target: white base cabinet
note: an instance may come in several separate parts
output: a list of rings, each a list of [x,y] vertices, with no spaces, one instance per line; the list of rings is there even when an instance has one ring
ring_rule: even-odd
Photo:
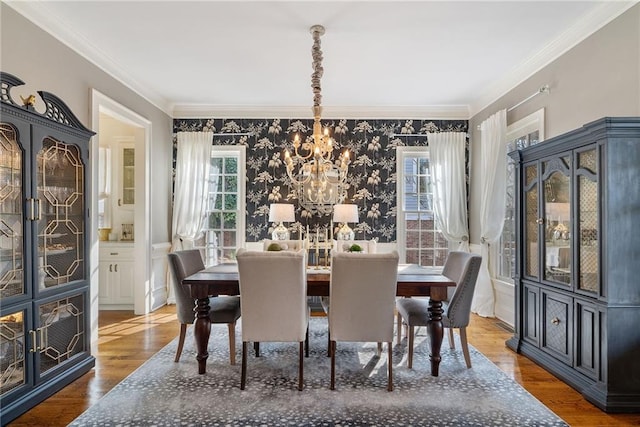
[[[134,310],[134,250],[133,243],[105,242],[100,242],[99,259],[99,306],[100,310]]]

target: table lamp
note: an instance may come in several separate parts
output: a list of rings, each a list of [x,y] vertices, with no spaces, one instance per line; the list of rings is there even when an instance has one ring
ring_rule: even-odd
[[[349,222],[356,223],[359,221],[357,205],[353,204],[334,204],[333,218],[333,222],[342,224],[341,225],[336,235],[337,240],[354,240],[355,234],[353,230],[348,225]]]
[[[269,222],[278,223],[272,233],[272,240],[289,240],[290,234],[287,228],[283,224],[283,222],[291,222],[295,221],[294,204],[275,203],[270,205],[269,218]]]

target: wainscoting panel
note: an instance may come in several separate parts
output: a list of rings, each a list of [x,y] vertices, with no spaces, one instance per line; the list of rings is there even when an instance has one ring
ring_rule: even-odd
[[[171,245],[168,241],[164,243],[152,244],[152,252],[151,259],[152,263],[150,283],[151,285],[151,312],[167,304],[168,296],[168,285],[167,281],[168,267],[168,255]]]

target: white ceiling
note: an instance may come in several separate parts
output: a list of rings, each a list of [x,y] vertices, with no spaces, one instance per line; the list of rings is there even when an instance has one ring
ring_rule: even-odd
[[[327,32],[321,39],[323,53],[322,102],[326,116],[391,117],[468,118],[630,7],[636,2],[554,1],[373,1],[195,1],[7,1],[9,5],[83,55],[174,117],[247,117],[270,110],[276,115],[295,114],[311,116],[311,25],[323,24]]]

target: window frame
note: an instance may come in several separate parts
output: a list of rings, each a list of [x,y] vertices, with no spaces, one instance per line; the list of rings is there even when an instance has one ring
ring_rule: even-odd
[[[237,158],[237,203],[236,212],[237,210],[236,233],[236,243],[235,250],[244,247],[246,243],[246,146],[242,145],[230,146],[212,145],[211,154],[211,158],[218,157],[226,158],[231,157]],[[203,240],[203,244],[205,252],[205,264],[209,265],[210,258],[217,259],[219,263],[221,260],[218,256],[214,257],[208,253],[210,250],[219,248],[220,246],[215,247],[208,242],[209,230],[208,226],[203,229],[204,235]],[[207,217],[213,211],[207,210]],[[209,200],[207,200],[207,206],[209,206]],[[207,194],[211,194],[210,190]]]
[[[401,263],[406,263],[406,230],[406,225],[404,205],[405,205],[404,182],[405,178],[404,167],[404,163],[407,158],[425,158],[430,159],[430,155],[428,146],[401,146],[396,148],[396,217],[396,239],[398,252]],[[435,218],[435,213],[432,208],[431,212],[434,216],[434,229],[439,232]],[[426,266],[440,270],[444,266]],[[451,245],[449,241],[447,247],[447,251],[451,251]],[[434,195],[431,192],[431,197]]]
[[[545,138],[544,107],[507,126],[506,140],[507,148],[507,153],[521,147],[516,147],[515,142],[517,139],[528,135],[536,131],[538,132],[538,143],[543,142]],[[511,286],[515,286],[513,278],[502,275],[502,260],[505,256],[502,252],[503,244],[502,245],[502,234],[498,242],[490,248],[491,253],[490,257],[491,261],[491,280],[503,283]],[[505,189],[507,192],[510,187],[514,187],[515,183],[507,182]],[[507,168],[511,159],[507,158]],[[515,193],[515,188],[513,188],[514,193],[514,197],[518,197]],[[515,247],[515,241],[512,246],[517,250]],[[507,208],[505,215],[509,212]],[[505,224],[507,219],[505,216]],[[511,274],[515,274],[514,270]]]

